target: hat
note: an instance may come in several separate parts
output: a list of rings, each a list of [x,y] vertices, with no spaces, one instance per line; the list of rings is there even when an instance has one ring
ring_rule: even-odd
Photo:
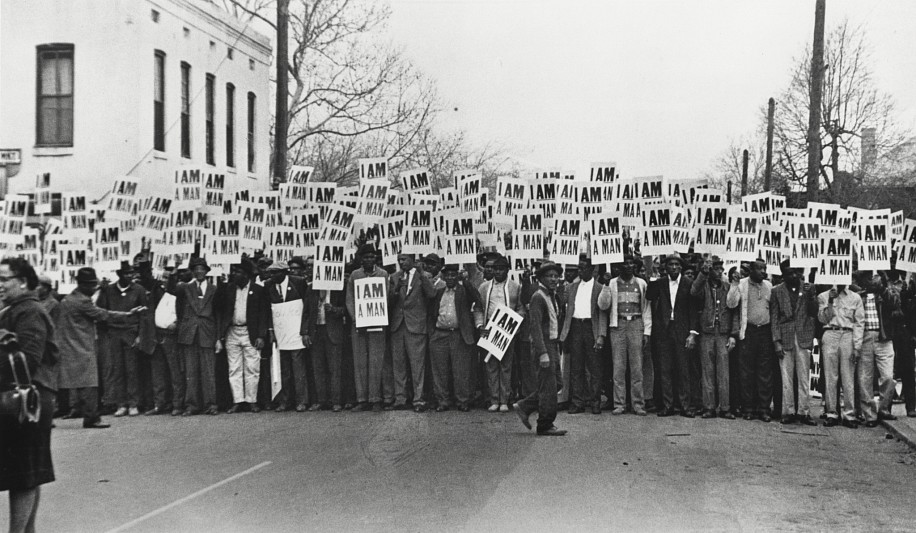
[[[49,276],[43,274],[38,276],[38,284],[42,285],[42,284],[47,286],[49,287],[53,287],[53,282]]]
[[[241,270],[249,276],[253,275],[254,267],[250,261],[244,259],[239,263],[235,263],[230,266],[230,269],[236,269],[236,268]]]
[[[304,268],[306,264],[306,261],[304,257],[300,256],[293,256],[288,262],[289,265],[297,264]]]
[[[431,263],[440,264],[442,261],[440,257],[435,253],[430,253],[423,257],[422,261],[425,263]]]
[[[499,254],[495,252],[489,251],[485,251],[477,254],[477,263],[485,262],[491,260],[495,259]]]
[[[98,283],[99,281],[94,268],[90,267],[81,267],[77,273],[76,280],[78,284],[85,283]]]
[[[724,260],[720,257],[718,255],[715,255],[711,256],[710,261],[712,265],[717,265],[717,264],[721,265],[724,264]]]
[[[494,254],[492,258],[495,267],[499,266],[500,267],[505,267],[507,268],[511,265],[506,257],[500,254]]]
[[[269,272],[284,271],[288,270],[288,266],[287,262],[283,261],[277,261],[268,266],[266,270]]]
[[[125,260],[121,262],[120,268],[115,272],[118,274],[130,274],[134,273],[134,269],[132,265],[129,261]]]
[[[667,264],[669,261],[674,260],[678,261],[682,267],[685,266],[685,262],[678,252],[673,252],[665,257],[665,259],[664,263]]]
[[[268,257],[264,256],[257,258],[257,265],[260,269],[264,269],[270,265],[271,263],[272,265],[272,259]]]
[[[536,276],[539,277],[551,271],[555,271],[559,276],[563,276],[562,267],[558,264],[554,262],[550,261],[544,261],[541,265],[536,272]]]
[[[457,264],[446,264],[442,269],[443,272],[458,272],[459,270],[459,265]]]
[[[370,244],[363,244],[358,250],[357,254],[360,258],[364,255],[369,253],[376,254],[377,251],[374,245]]]
[[[579,261],[580,263],[584,262],[588,265],[592,265],[592,261],[590,257],[585,253],[581,253],[579,256]]]
[[[190,270],[194,270],[196,267],[200,266],[204,267],[208,272],[210,269],[205,259],[200,257],[194,257],[190,259],[189,268]]]

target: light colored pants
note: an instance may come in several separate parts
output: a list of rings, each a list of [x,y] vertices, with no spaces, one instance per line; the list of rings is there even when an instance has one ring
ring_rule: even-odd
[[[351,328],[353,351],[355,388],[358,402],[362,403],[369,402],[374,403],[384,401],[390,403],[394,401],[394,389],[391,358],[390,353],[386,355],[386,332],[382,330],[370,331],[365,328],[359,329]]]
[[[260,352],[251,344],[247,326],[231,326],[227,335],[225,348],[227,354],[229,381],[234,403],[247,402],[256,404],[260,370]]]
[[[794,336],[791,345],[783,345],[783,357],[779,361],[782,379],[782,416],[795,415],[806,416],[810,414],[810,402],[809,404],[811,350],[799,347],[798,338]],[[798,400],[796,405],[793,383],[797,380],[797,392]]]
[[[823,335],[822,360],[822,370],[825,381],[825,411],[828,418],[838,419],[837,409],[839,397],[838,381],[842,382],[843,394],[842,419],[850,421],[855,421],[855,409],[854,405],[855,395],[855,364],[853,360],[853,331],[826,330]]]
[[[499,360],[491,356],[486,363],[487,382],[492,404],[500,405],[509,403],[509,399],[512,381],[511,376],[516,343],[513,340],[507,348],[502,359]]]
[[[866,421],[872,421],[877,420],[877,411],[889,414],[895,385],[893,377],[894,359],[895,354],[892,341],[878,341],[878,331],[865,331],[863,339],[863,343],[857,368],[858,372],[859,404],[860,410]],[[879,405],[876,406],[874,398],[874,373],[876,369],[878,374],[878,383]]]
[[[718,411],[730,411],[729,362],[729,355],[727,347],[729,335],[721,333],[704,333],[700,337],[700,353],[702,377],[702,401],[704,410],[711,411],[716,411],[716,394],[718,390]]]
[[[570,354],[565,352],[562,347],[562,343],[560,343],[559,362],[560,376],[561,378],[560,389],[557,394],[558,398],[558,403],[564,403],[570,401]]]
[[[628,366],[630,371],[630,386],[633,411],[644,410],[643,367],[643,342],[644,326],[641,318],[636,318],[628,321],[619,317],[617,328],[608,328],[612,350],[613,372],[613,402],[614,408],[624,408],[626,401],[626,372]]]

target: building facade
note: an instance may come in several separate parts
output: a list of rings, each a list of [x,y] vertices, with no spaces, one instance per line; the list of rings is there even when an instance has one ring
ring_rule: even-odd
[[[134,176],[139,179],[139,194],[170,193],[176,169],[183,165],[195,165],[226,173],[228,190],[260,190],[269,188],[270,128],[269,95],[270,40],[206,1],[180,0],[3,0],[0,4],[0,148],[21,149],[21,163],[6,187],[10,193],[31,193],[38,173],[51,173],[53,192],[83,192],[92,200],[103,197],[116,177]]]

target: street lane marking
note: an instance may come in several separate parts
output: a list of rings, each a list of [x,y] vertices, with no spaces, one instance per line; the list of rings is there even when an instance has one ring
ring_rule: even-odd
[[[146,520],[187,502],[210,491],[271,464],[271,461],[266,461],[246,470],[229,477],[216,483],[155,510],[116,528],[108,531],[108,533],[118,533],[126,530]]]

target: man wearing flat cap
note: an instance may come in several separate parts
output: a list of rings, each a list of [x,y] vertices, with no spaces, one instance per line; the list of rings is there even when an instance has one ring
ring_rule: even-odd
[[[205,409],[206,414],[217,416],[215,372],[215,356],[217,345],[217,330],[215,305],[216,287],[207,278],[210,268],[204,258],[192,257],[188,265],[194,279],[188,282],[179,282],[176,274],[170,276],[167,290],[176,296],[179,312],[178,337],[177,342],[185,364],[186,375],[185,396],[185,409],[183,416],[198,415]]]
[[[289,302],[300,301],[302,305],[298,323],[303,349],[280,349],[282,389],[278,395],[276,411],[281,412],[294,405],[297,412],[303,412],[307,410],[309,396],[306,376],[305,351],[310,345],[307,307],[310,290],[304,278],[288,275],[288,264],[283,261],[276,261],[266,268],[271,277],[265,284],[265,291],[272,308]],[[276,342],[277,332],[272,313],[269,329],[272,342]]]
[[[240,262],[230,266],[230,283],[221,287],[222,293],[219,298],[218,331],[217,352],[223,345],[227,353],[229,382],[233,398],[233,406],[226,412],[235,413],[247,407],[254,412],[260,411],[257,401],[257,394],[260,375],[260,353],[267,341],[270,318],[269,302],[265,295],[265,289],[253,282],[254,267],[246,258]]]
[[[347,281],[345,298],[347,310],[351,320],[355,385],[357,402],[352,411],[364,411],[371,408],[380,412],[385,406],[390,407],[394,402],[394,392],[393,373],[390,354],[386,355],[386,328],[380,327],[356,328],[355,289],[355,281],[371,277],[380,277],[388,281],[388,273],[376,264],[377,252],[374,246],[367,244],[359,248],[357,255],[362,267],[353,271]]]
[[[557,403],[559,351],[560,317],[555,291],[563,269],[555,263],[546,261],[538,269],[536,275],[539,290],[532,295],[526,320],[530,320],[531,356],[538,364],[537,390],[513,405],[518,416],[527,429],[531,429],[529,418],[533,412],[538,411],[537,434],[543,436],[564,436],[567,431],[558,429],[553,425],[557,415]]]
[[[138,416],[141,391],[139,358],[141,346],[148,343],[148,339],[141,338],[141,334],[148,335],[153,333],[140,325],[140,316],[134,316],[122,323],[111,323],[106,326],[104,336],[107,340],[107,357],[102,366],[105,394],[108,398],[108,403],[118,406],[114,416],[118,417],[126,415]],[[122,261],[121,266],[116,272],[119,281],[102,289],[97,302],[98,307],[112,311],[127,312],[135,308],[148,306],[146,291],[134,281],[135,270],[129,261]]]

